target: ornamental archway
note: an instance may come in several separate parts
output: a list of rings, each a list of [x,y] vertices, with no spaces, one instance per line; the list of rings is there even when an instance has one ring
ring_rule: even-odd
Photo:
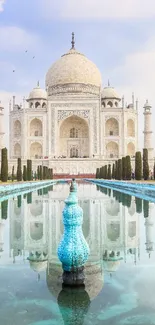
[[[135,154],[135,146],[131,141],[129,144],[128,142],[127,149],[127,155],[130,155],[132,158]]]
[[[41,144],[37,142],[33,142],[30,147],[30,157],[33,159],[41,159],[43,154],[42,147],[42,145]]]
[[[118,158],[119,154],[119,148],[117,143],[113,141],[109,142],[106,146],[106,156],[109,158]]]
[[[114,118],[109,118],[106,122],[105,126],[105,130],[106,136],[118,136],[119,134],[119,125],[118,121]]]
[[[61,123],[59,131],[59,152],[58,156],[69,158],[83,158],[89,157],[89,128],[87,122],[82,118],[74,115],[67,118]]]

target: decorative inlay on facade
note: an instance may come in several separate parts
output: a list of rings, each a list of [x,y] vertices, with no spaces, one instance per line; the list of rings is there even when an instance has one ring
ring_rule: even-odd
[[[112,115],[107,115],[109,116],[105,116],[105,121],[106,121],[110,119],[117,119],[115,120],[119,121],[119,116],[115,115],[116,116]]]
[[[43,121],[43,116],[29,116],[29,124],[32,120],[37,119],[39,119],[37,120]]]
[[[90,115],[90,111],[88,110],[58,110],[58,123],[61,119],[62,120],[70,116],[76,115],[89,120]]]
[[[51,122],[52,125],[51,126],[51,152],[54,152],[55,150],[55,109],[53,107],[52,111]]]
[[[98,153],[97,152],[97,121],[96,112],[96,108],[93,108],[93,114],[94,128],[93,132],[94,144],[94,154]]]
[[[111,142],[113,142],[117,144],[119,144],[119,140],[113,139],[115,138],[112,139],[108,138],[110,139],[106,139],[105,142],[106,145]]]
[[[99,95],[100,90],[99,87],[94,86],[90,85],[74,84],[71,84],[67,85],[59,85],[51,87],[48,88],[48,94],[49,96],[54,94],[65,93],[69,94],[70,93],[89,93],[97,95]]]
[[[37,139],[35,140],[29,140],[29,143],[30,145],[37,142],[38,143],[42,145],[43,143],[43,141]]]

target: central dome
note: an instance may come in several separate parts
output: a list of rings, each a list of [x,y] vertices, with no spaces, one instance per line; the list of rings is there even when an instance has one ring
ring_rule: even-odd
[[[66,54],[62,55],[60,59],[54,63],[48,71],[46,77],[46,87],[51,87],[59,85],[74,84],[81,84],[90,85],[98,87],[100,87],[102,82],[101,80],[101,76],[100,72],[94,63],[92,62],[82,54],[76,50],[75,51],[74,45]]]

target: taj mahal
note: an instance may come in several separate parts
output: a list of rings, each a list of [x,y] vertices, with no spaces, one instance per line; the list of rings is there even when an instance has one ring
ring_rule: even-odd
[[[102,87],[102,81],[101,74],[96,65],[92,62],[83,54],[78,51],[75,47],[74,33],[72,33],[71,49],[60,57],[49,69],[46,75],[46,90],[40,88],[39,82],[29,95],[22,105],[17,105],[15,95],[10,105],[10,114],[9,119],[10,123],[9,158],[9,169],[16,165],[17,158],[21,158],[24,165],[27,159],[32,159],[33,171],[41,164],[53,169],[55,174],[80,174],[95,173],[96,168],[113,162],[117,159],[130,154],[132,159],[138,149],[138,102],[132,97],[131,103],[126,104],[124,98],[119,95],[109,82],[107,86]],[[149,160],[153,165],[154,157],[152,142],[151,117],[151,106],[147,101],[144,106],[144,147],[148,149],[149,153]]]

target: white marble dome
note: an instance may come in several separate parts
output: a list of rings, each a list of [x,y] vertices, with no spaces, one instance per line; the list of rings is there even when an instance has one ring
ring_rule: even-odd
[[[105,87],[102,91],[101,97],[104,99],[119,99],[119,100],[121,99],[117,92],[116,92],[115,88],[108,86],[109,87]]]
[[[30,92],[29,96],[29,100],[38,99],[42,99],[46,100],[47,98],[47,93],[45,89],[40,88],[39,84],[38,83],[37,87],[33,88],[34,89]]]
[[[57,85],[74,84],[82,84],[95,86],[100,87],[102,82],[101,80],[101,76],[100,72],[94,63],[90,61],[87,57],[74,49],[71,49],[65,54],[57,61],[54,63],[48,71],[46,77],[46,86],[48,87],[52,87]]]

